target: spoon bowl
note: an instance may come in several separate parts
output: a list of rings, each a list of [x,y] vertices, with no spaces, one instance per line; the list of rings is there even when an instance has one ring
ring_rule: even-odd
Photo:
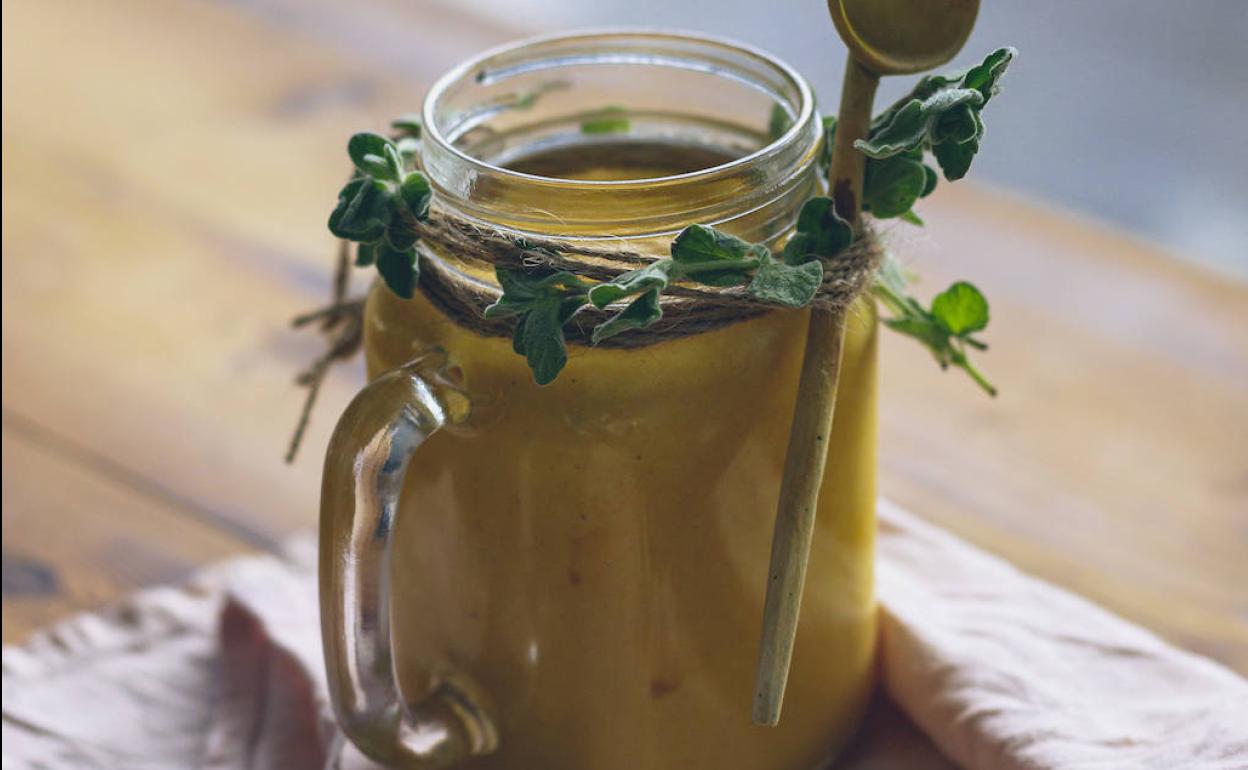
[[[830,14],[837,29],[854,59],[878,75],[909,74],[928,70],[948,62],[962,48],[974,25],[979,7],[979,0],[827,0]]]

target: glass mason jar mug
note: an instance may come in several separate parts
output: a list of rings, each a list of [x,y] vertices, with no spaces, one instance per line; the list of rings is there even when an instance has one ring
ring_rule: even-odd
[[[344,733],[366,754],[395,767],[807,769],[829,760],[852,732],[872,690],[875,629],[872,577],[876,400],[876,319],[872,304],[862,299],[849,316],[835,419],[783,717],[775,729],[751,725],[750,710],[773,523],[804,342],[806,312],[780,310],[712,330],[631,349],[570,346],[568,365],[554,383],[539,388],[507,338],[480,335],[456,323],[420,292],[407,301],[376,285],[365,310],[365,349],[371,381],[342,416],[328,450],[322,491],[320,577],[323,634],[332,701]],[[822,132],[809,87],[790,68],[757,50],[719,41],[661,33],[598,33],[542,39],[487,53],[444,76],[425,100],[421,161],[440,205],[493,226],[558,238],[618,239],[662,257],[672,236],[688,223],[709,223],[751,241],[782,244],[803,201],[819,192],[817,164]],[[491,273],[452,254],[424,252],[466,280],[491,281]]]

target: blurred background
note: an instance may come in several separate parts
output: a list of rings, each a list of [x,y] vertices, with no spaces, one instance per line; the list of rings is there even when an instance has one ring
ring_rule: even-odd
[[[677,27],[739,39],[777,53],[813,81],[826,109],[834,109],[845,55],[820,0],[5,0],[3,7],[3,517],[4,640],[13,642],[50,622],[244,551],[270,550],[316,522],[321,456],[335,420],[365,378],[359,359],[335,368],[323,389],[300,460],[290,467],[281,460],[303,396],[292,379],[325,348],[317,334],[291,331],[290,318],[327,302],[335,246],[324,224],[346,169],[345,138],[417,108],[435,77],[483,49],[528,36],[596,25]],[[925,299],[955,279],[971,278],[993,303],[984,369],[1002,389],[991,401],[898,335],[882,336],[879,485],[882,494],[1044,578],[1062,584],[1189,647],[1248,672],[1248,565],[1242,557],[1248,534],[1248,282],[1248,150],[1248,1],[984,0],[980,19],[959,66],[1004,43],[1019,47],[968,181],[941,186],[920,208],[928,227],[894,226],[890,243],[925,276],[917,292]],[[906,88],[911,78],[885,80],[881,102]]]

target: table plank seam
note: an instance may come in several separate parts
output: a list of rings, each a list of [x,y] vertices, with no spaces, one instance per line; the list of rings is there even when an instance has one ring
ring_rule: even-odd
[[[258,529],[249,527],[169,488],[158,481],[69,438],[6,406],[2,411],[3,425],[25,440],[53,454],[63,461],[102,476],[138,494],[168,506],[191,517],[200,523],[217,529],[253,547],[272,552],[280,551],[281,540]]]

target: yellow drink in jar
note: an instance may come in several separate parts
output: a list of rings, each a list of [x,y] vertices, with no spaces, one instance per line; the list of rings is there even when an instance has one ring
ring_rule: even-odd
[[[804,342],[806,312],[780,311],[708,332],[634,349],[569,347],[569,363],[553,384],[539,388],[508,338],[483,337],[454,323],[420,294],[403,301],[378,284],[366,304],[365,341],[369,374],[376,377],[431,349],[441,349],[473,411],[466,423],[430,436],[408,469],[394,517],[388,580],[394,673],[405,699],[418,702],[440,671],[459,671],[487,695],[484,705],[499,734],[498,749],[461,765],[474,768],[683,769],[687,768],[805,770],[827,762],[849,738],[872,691],[875,614],[872,581],[876,415],[876,320],[873,303],[863,300],[850,313],[835,420],[783,718],[775,729],[751,725],[750,709],[772,529]],[[724,196],[725,179],[686,185],[663,180],[698,177],[706,168],[741,164],[740,154],[676,140],[615,138],[510,153],[503,182],[479,179],[468,195],[475,213],[497,211],[492,224],[534,227],[523,219],[556,207],[539,231],[545,236],[579,235],[593,223],[620,221],[626,234],[642,200],[693,216]],[[723,228],[746,237],[776,218],[790,220],[814,181],[761,207],[746,207]],[[628,182],[618,198],[581,184]],[[429,174],[439,184],[436,157]]]

